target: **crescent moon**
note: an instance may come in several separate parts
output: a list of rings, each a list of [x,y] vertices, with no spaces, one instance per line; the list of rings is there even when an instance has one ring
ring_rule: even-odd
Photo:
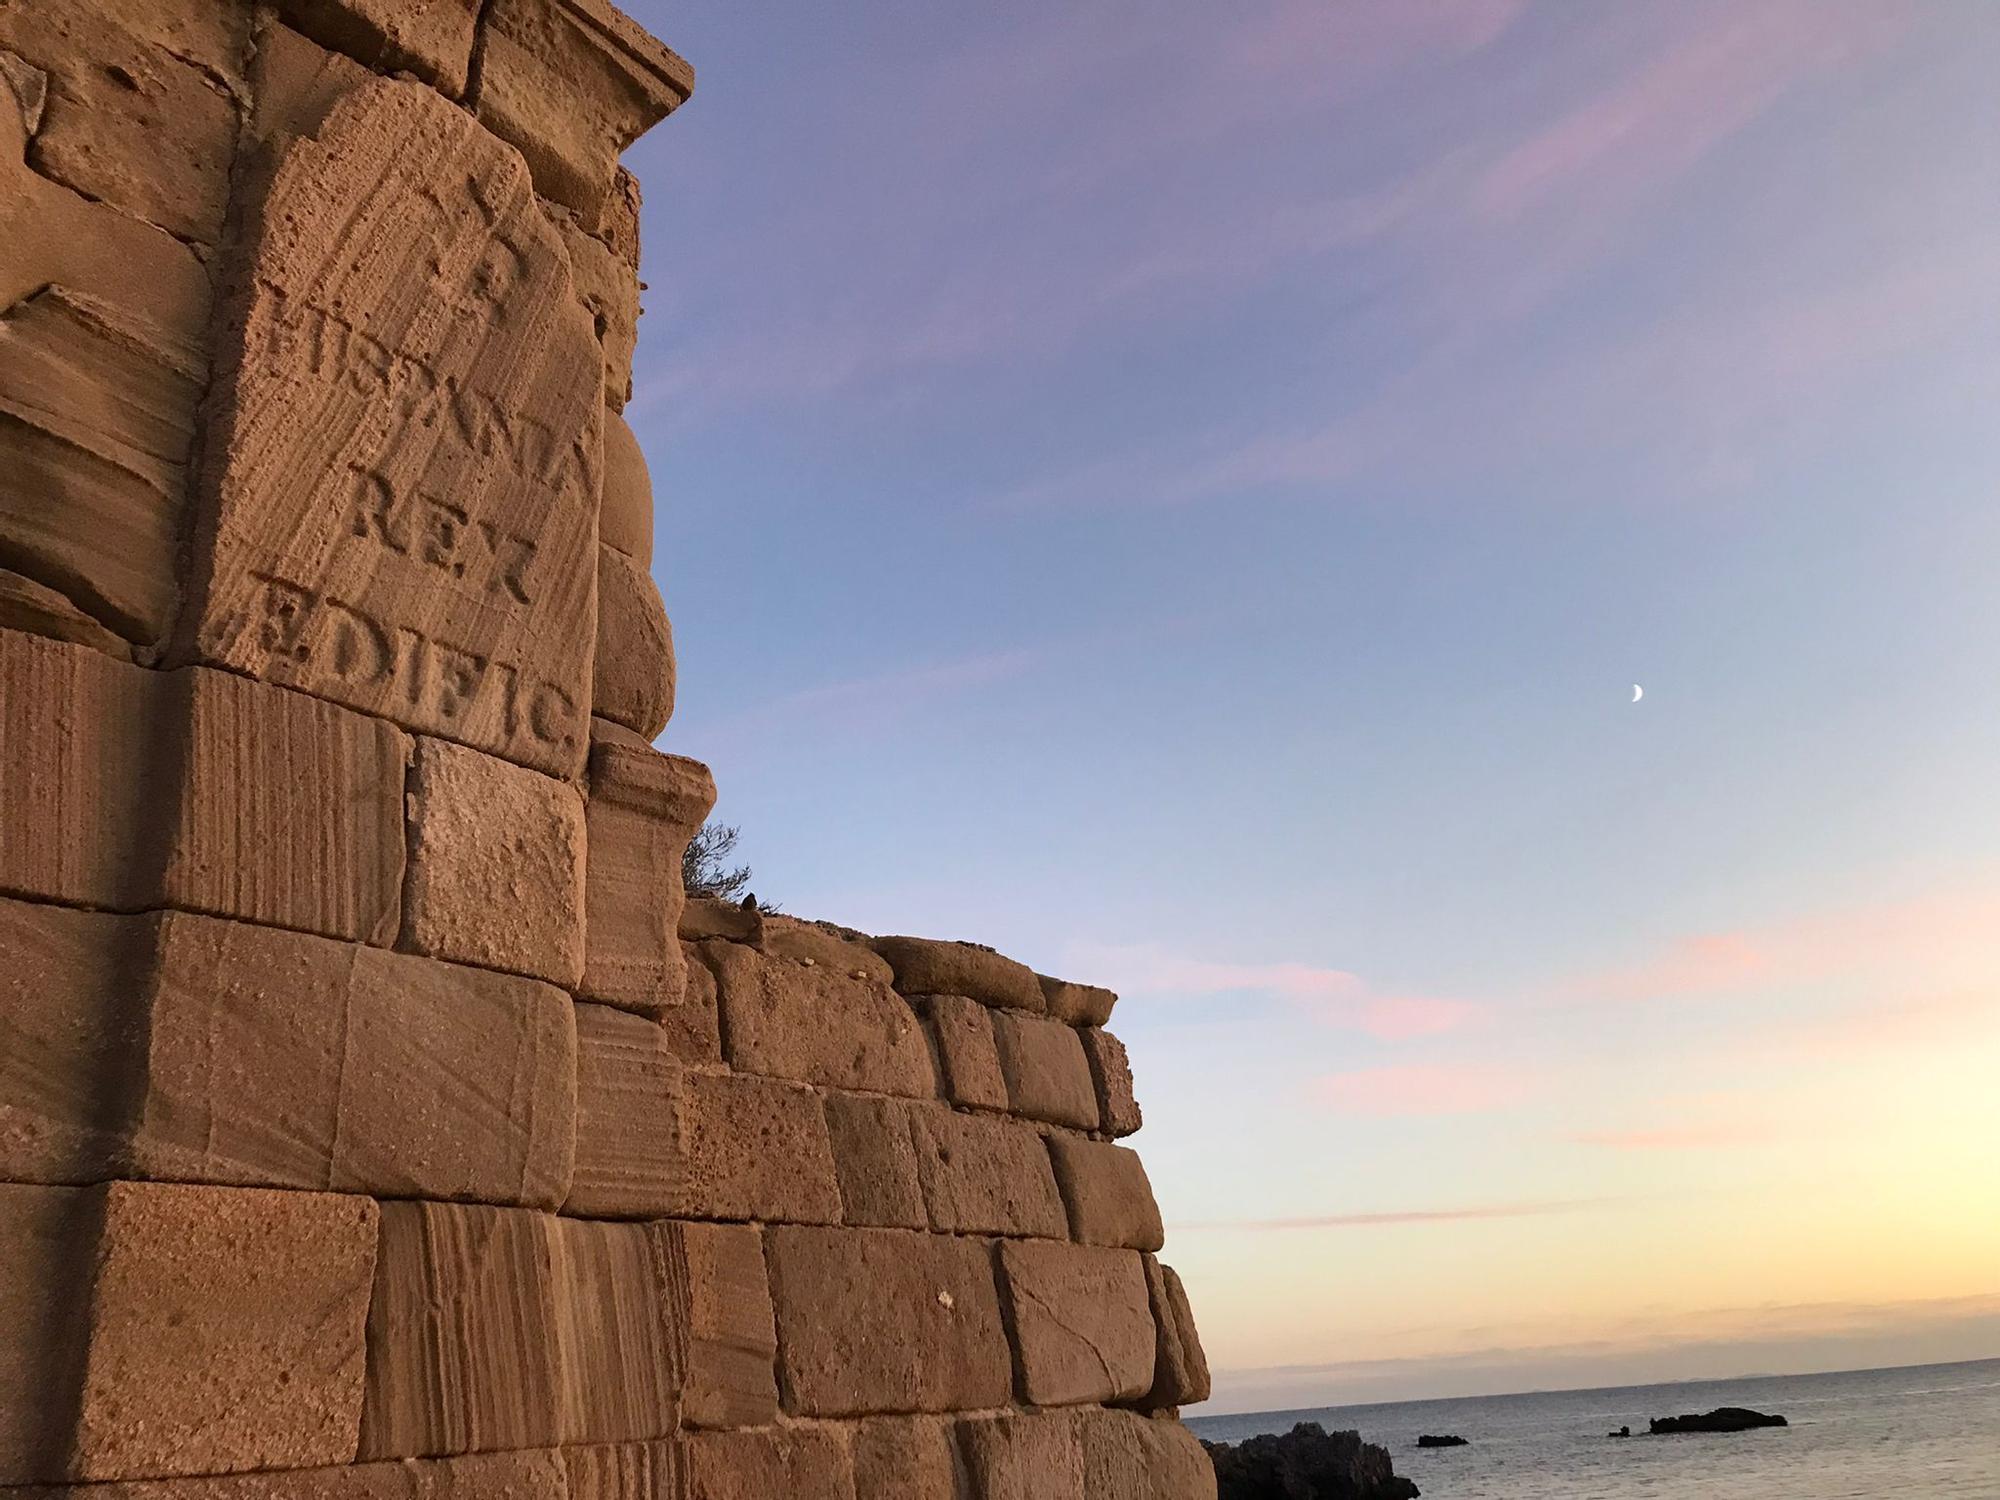
[[[1643,697],[1643,687],[1635,683],[1633,686],[1632,702],[1637,704]]]

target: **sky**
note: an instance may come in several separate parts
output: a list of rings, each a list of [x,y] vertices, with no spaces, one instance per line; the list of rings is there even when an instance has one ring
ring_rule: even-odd
[[[1244,0],[1030,0],[976,7],[861,0],[835,7],[625,0],[698,70],[694,99],[629,154],[644,183],[645,316],[631,417],[655,474],[658,576],[678,637],[680,708],[661,745],[711,762],[761,898],[868,930],[975,939],[1057,974],[1115,987],[1149,1124],[1139,1138],[1216,1373],[1214,1411],[2000,1356],[2000,503],[2000,7],[1989,0]]]

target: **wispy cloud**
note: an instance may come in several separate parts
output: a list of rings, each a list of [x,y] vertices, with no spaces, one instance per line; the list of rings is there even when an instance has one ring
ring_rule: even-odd
[[[1539,1217],[1579,1212],[1599,1207],[1607,1200],[1579,1199],[1573,1200],[1508,1203],[1444,1208],[1351,1213],[1317,1216],[1174,1223],[1168,1227],[1175,1233],[1223,1231],[1288,1231],[1442,1224]]]
[[[1400,1064],[1334,1073],[1314,1080],[1308,1090],[1311,1102],[1339,1114],[1375,1118],[1458,1115],[1490,1112],[1508,1108],[1531,1097],[1539,1080],[1538,1074],[1515,1066],[1492,1063]]]
[[[1573,1143],[1619,1151],[1653,1152],[1657,1151],[1720,1150],[1768,1144],[1778,1138],[1778,1132],[1769,1124],[1728,1123],[1724,1124],[1670,1126],[1661,1128],[1577,1133],[1567,1138]]]
[[[1066,959],[1080,972],[1090,972],[1127,997],[1166,997],[1220,999],[1235,995],[1261,995],[1296,1005],[1326,1023],[1389,1041],[1439,1034],[1459,1027],[1480,1013],[1475,1001],[1380,991],[1352,972],[1296,962],[1249,964],[1202,960],[1148,945],[1075,944]]]

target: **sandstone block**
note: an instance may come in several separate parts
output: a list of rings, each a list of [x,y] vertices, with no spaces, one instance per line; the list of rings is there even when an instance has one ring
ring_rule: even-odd
[[[668,1048],[665,1033],[654,1022],[600,1005],[578,1004],[575,1008],[577,1040],[577,1144],[575,1172],[564,1212],[591,1218],[640,1218],[660,1216],[683,1196],[682,1105],[682,1064]]]
[[[843,1208],[842,1222],[851,1225],[924,1229],[930,1225],[919,1177],[908,1108],[893,1100],[835,1093],[823,1099]]]
[[[1206,1402],[1212,1393],[1210,1372],[1184,1286],[1176,1271],[1148,1255],[1145,1264],[1150,1299],[1158,1331],[1154,1385],[1145,1403],[1150,1409],[1163,1410]]]
[[[650,1226],[675,1316],[686,1327],[689,1346],[687,1379],[683,1395],[683,1423],[698,1428],[742,1428],[768,1425],[777,1415],[775,1324],[761,1233],[755,1226],[663,1221]]]
[[[730,1220],[830,1224],[840,1219],[840,1200],[824,1116],[816,1096],[804,1088],[751,1077],[689,1074],[685,1077],[687,1165],[682,1201],[673,1206],[675,1216]]]
[[[635,271],[612,248],[557,204],[548,208],[570,254],[573,284],[578,298],[591,315],[603,354],[607,461],[606,490],[610,482],[609,462],[614,430],[630,434],[619,415],[630,400],[641,288]],[[631,547],[619,547],[627,556],[639,556]],[[650,564],[650,523],[647,552],[644,564]],[[610,544],[600,524],[601,539]]]
[[[165,635],[177,604],[176,551],[186,509],[186,465],[196,407],[206,375],[205,342],[212,292],[203,262],[172,237],[37,173],[25,156],[42,111],[16,90],[0,84],[0,542],[10,569],[122,638],[148,650]],[[88,7],[72,2],[47,8],[18,6],[0,15],[0,49],[30,30],[74,66],[65,38]],[[40,70],[17,59],[11,77],[33,80],[43,98],[48,80]],[[28,624],[17,605],[11,624]]]
[[[585,959],[582,992],[604,1003],[658,1017],[681,1004],[687,971],[678,932],[683,897],[682,852],[715,801],[715,785],[706,767],[698,762],[614,739],[594,725],[586,819],[588,837],[585,870]]]
[[[98,622],[59,591],[11,570],[0,569],[0,628],[90,647],[127,663],[136,659],[133,645]]]
[[[1139,1154],[1125,1147],[1070,1136],[1052,1135],[1047,1141],[1059,1187],[1068,1212],[1071,1234],[1079,1243],[1156,1252],[1164,1242],[1163,1220]]]
[[[527,1211],[418,1202],[384,1203],[373,1296],[367,1312],[367,1381],[358,1455],[365,1460],[560,1445],[562,1375],[556,1297],[558,1243],[551,1218]]]
[[[650,569],[653,558],[654,532],[654,494],[647,460],[630,425],[622,415],[610,414],[606,418],[604,430],[604,471],[600,526],[601,543],[622,553],[643,569]]]
[[[871,980],[893,988],[894,978],[892,968],[868,946],[866,936],[830,923],[803,920],[776,913],[757,915],[759,922],[754,931],[739,940],[750,942],[764,953],[813,964],[847,978]]]
[[[826,1086],[916,1097],[935,1097],[937,1088],[929,1044],[911,1007],[894,990],[869,979],[855,979],[818,964],[764,955],[744,945],[718,942],[707,955],[717,980],[726,1056],[736,1070]]]
[[[919,1178],[933,1229],[943,1232],[1063,1238],[1068,1232],[1067,1220],[1045,1147],[1037,1131],[1017,1122],[934,1108],[910,1111]]]
[[[650,739],[663,732],[673,713],[676,674],[671,627],[657,586],[648,570],[618,550],[601,545],[598,557],[596,642],[591,714],[614,721]]]
[[[1042,1413],[971,1419],[958,1424],[958,1438],[970,1479],[971,1500],[1098,1500],[1098,1491],[1085,1488],[1083,1451],[1071,1413]]]
[[[573,1446],[561,1450],[560,1457],[565,1470],[566,1500],[686,1500],[682,1445],[673,1439],[648,1442]]]
[[[961,1492],[956,1478],[958,1466],[950,1423],[930,1417],[886,1417],[856,1423],[850,1431],[857,1500],[950,1500]]]
[[[974,1410],[1005,1404],[1009,1398],[1008,1355],[988,1246],[979,1241],[885,1229],[836,1230],[778,1227],[767,1234],[779,1339],[782,1390],[788,1410],[809,1417]]]
[[[544,1451],[465,1456],[433,1461],[369,1463],[305,1469],[23,1490],[9,1500],[566,1500],[563,1453]],[[599,1492],[575,1491],[576,1500],[598,1500]],[[632,1500],[654,1500],[650,1491],[632,1493]],[[609,1500],[626,1500],[614,1492]]]
[[[1039,980],[1030,969],[987,948],[968,943],[898,936],[876,937],[873,947],[890,963],[895,973],[897,988],[906,995],[963,995],[989,1005],[1041,1013],[1046,1003]]]
[[[1107,1024],[1118,997],[1108,989],[1037,975],[1038,981],[1043,992],[1047,1014],[1053,1018],[1077,1027],[1101,1027]]]
[[[11,966],[0,982],[0,1179],[87,1184],[110,1176],[556,1205],[570,1176],[574,1049],[567,996],[537,983],[272,929],[175,913],[118,916],[0,900],[0,946]]]
[[[0,9],[0,45],[49,75],[50,93],[29,157],[40,174],[184,240],[213,245],[222,227],[237,125],[234,83],[247,39],[248,8],[202,0],[37,0]]]
[[[90,1312],[91,1329],[70,1468],[73,1478],[97,1480],[345,1463],[354,1459],[361,1411],[365,1327],[376,1248],[377,1208],[370,1199],[341,1195],[115,1182],[99,1190],[102,1218]]]
[[[1101,1129],[1110,1134],[1122,1137],[1136,1133],[1143,1125],[1143,1116],[1135,1095],[1133,1076],[1127,1049],[1115,1035],[1100,1028],[1090,1028],[1078,1032],[1089,1063],[1098,1102]]]
[[[693,87],[693,69],[604,0],[493,0],[485,11],[481,76],[472,102],[483,124],[522,151],[543,194],[597,223],[623,150],[687,98]]]
[[[615,172],[612,189],[601,207],[596,230],[636,273],[641,267],[641,224],[642,190],[638,178],[622,165]]]
[[[721,1058],[716,982],[701,953],[699,945],[683,942],[682,947],[685,976],[685,985],[682,1004],[663,1012],[660,1023],[670,1049],[685,1062],[693,1064],[720,1064]]]
[[[224,673],[197,670],[170,674],[182,738],[179,824],[166,854],[158,904],[376,944],[389,944],[398,925],[405,856],[402,797],[408,739],[388,724]]]
[[[1088,1130],[1099,1126],[1096,1093],[1087,1059],[1076,1029],[1061,1022],[997,1011],[992,1017],[998,1054],[1011,1108],[1018,1115]]]
[[[331,51],[267,14],[255,38],[255,49],[250,68],[252,98],[240,152],[254,179],[244,190],[254,193],[263,192],[280,153],[294,138],[315,136],[344,95],[375,81],[370,70],[338,52]],[[331,4],[331,0],[294,0],[298,5]]]
[[[687,1328],[684,1312],[678,1316],[650,1226],[565,1218],[551,1221],[558,1252],[555,1291],[560,1427],[564,1444],[625,1441],[665,1437],[679,1427],[679,1394],[687,1374]]]
[[[562,239],[542,214],[519,158],[434,91],[417,84],[378,79],[339,95],[312,136],[292,139],[279,152],[229,295],[191,550],[194,578],[178,651],[566,777],[580,773],[585,756],[595,601],[596,514],[601,475],[600,352],[587,314],[573,296]]]
[[[473,48],[478,0],[280,0],[280,13],[289,24],[322,45],[353,58],[379,73],[409,71],[455,99],[464,93]]]
[[[534,981],[231,922],[168,913],[156,920],[158,947],[146,994],[145,1090],[128,1162],[137,1175],[188,1181],[255,1184],[556,1207],[567,1189],[573,1152],[576,1048],[568,998]]]
[[[798,1500],[857,1500],[846,1434],[835,1427],[794,1427],[762,1432],[701,1433],[684,1440],[684,1454],[687,1476],[687,1500],[768,1500],[772,1497],[794,1497]]]
[[[716,938],[760,946],[766,918],[763,913],[740,905],[703,896],[689,896],[683,909],[679,929],[682,939],[691,943]]]
[[[1136,1252],[1024,1240],[1000,1245],[1000,1260],[1016,1344],[1020,1397],[1037,1406],[1132,1401],[1147,1394],[1153,1386],[1157,1343],[1142,1259]]]
[[[1074,1414],[1083,1455],[1085,1491],[1093,1500],[1215,1500],[1217,1489],[1214,1467],[1197,1439],[1178,1421],[1149,1419],[1133,1412],[1089,1410]]]
[[[1008,1106],[1006,1081],[1002,1072],[990,1010],[972,999],[954,995],[934,995],[917,1002],[930,1022],[945,1093],[956,1104],[1004,1111]]]
[[[410,780],[411,857],[403,926],[403,947],[428,956],[524,974],[574,989],[583,970],[583,941],[585,818],[582,800],[570,785],[449,742],[419,739]]]

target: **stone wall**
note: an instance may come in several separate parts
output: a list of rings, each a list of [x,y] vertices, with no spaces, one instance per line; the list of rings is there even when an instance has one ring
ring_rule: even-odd
[[[1208,1463],[1173,1411],[1207,1395],[1207,1372],[1131,1135],[1140,1119],[1107,992],[1047,979],[984,948],[844,930],[682,898],[679,856],[716,796],[705,766],[652,748],[674,707],[672,632],[652,575],[652,490],[624,409],[639,311],[638,189],[617,156],[689,95],[689,67],[600,0],[0,0],[0,1069],[0,1492],[143,1499],[574,1500],[1171,1500],[1214,1494]]]

